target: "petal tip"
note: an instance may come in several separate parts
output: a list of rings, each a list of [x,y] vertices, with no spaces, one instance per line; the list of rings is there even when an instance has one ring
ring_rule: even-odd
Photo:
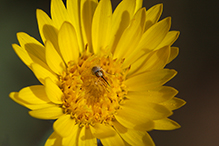
[[[19,93],[17,92],[11,92],[10,91],[9,96],[11,99],[14,98],[15,95]]]

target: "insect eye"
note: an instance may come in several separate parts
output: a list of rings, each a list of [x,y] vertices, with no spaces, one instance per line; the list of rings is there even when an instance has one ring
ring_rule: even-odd
[[[92,71],[95,75],[96,73],[97,72],[101,69],[96,66],[95,65],[92,69]]]

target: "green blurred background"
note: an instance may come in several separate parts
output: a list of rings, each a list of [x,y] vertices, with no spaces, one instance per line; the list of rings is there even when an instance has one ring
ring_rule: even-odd
[[[144,5],[147,9],[156,4],[160,3],[164,3],[164,11],[161,18],[172,16],[172,30],[181,30],[181,36],[174,45],[180,47],[180,55],[171,63],[166,67],[178,70],[178,75],[167,84],[175,87],[179,92],[178,97],[182,98],[188,102],[183,108],[176,110],[171,118],[175,120],[181,124],[182,128],[172,131],[152,131],[150,133],[157,146],[218,146],[219,142],[219,123],[219,76],[219,49],[218,45],[219,39],[219,32],[218,25],[219,17],[218,1],[214,0],[192,0],[144,0]],[[19,105],[10,99],[7,95],[12,91],[18,91],[22,88],[31,85],[39,84],[33,74],[21,61],[14,52],[11,46],[12,43],[18,43],[16,37],[16,33],[21,31],[29,34],[40,40],[36,20],[35,12],[38,7],[49,13],[50,9],[50,0],[0,0],[0,91],[1,95],[0,100],[0,146],[42,146],[52,131],[52,121],[40,120],[30,117],[27,109]],[[114,7],[118,4],[120,0],[113,0]]]

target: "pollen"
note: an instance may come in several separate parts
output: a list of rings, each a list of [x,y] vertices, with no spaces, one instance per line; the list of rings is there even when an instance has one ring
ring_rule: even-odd
[[[67,66],[67,71],[63,73],[60,77],[60,87],[65,96],[62,99],[63,103],[61,106],[65,114],[70,114],[72,119],[75,119],[76,123],[78,123],[83,126],[93,125],[96,123],[103,123],[108,124],[116,118],[114,116],[120,108],[120,106],[126,98],[124,97],[127,93],[126,86],[122,83],[125,79],[128,69],[122,69],[123,60],[113,60],[111,56],[102,56],[94,55],[88,52],[83,53],[77,63],[73,62],[69,62]]]

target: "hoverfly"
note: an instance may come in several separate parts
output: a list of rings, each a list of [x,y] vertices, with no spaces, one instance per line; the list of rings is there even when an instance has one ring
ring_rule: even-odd
[[[109,84],[105,78],[104,77],[104,73],[102,69],[100,67],[94,66],[92,69],[93,74],[97,77],[99,78],[99,77],[103,79],[105,83],[106,82],[109,86]]]

